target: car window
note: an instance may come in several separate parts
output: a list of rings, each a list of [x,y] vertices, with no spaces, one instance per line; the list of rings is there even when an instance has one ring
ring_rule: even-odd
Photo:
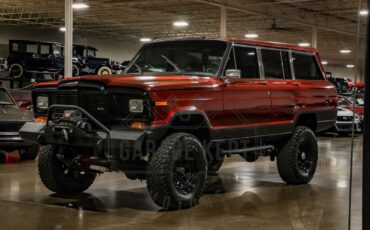
[[[38,51],[38,45],[36,44],[27,44],[26,47],[26,52],[28,53],[32,53],[36,54]]]
[[[40,54],[42,55],[46,55],[50,54],[50,45],[41,45],[40,48]]]
[[[8,94],[4,89],[0,89],[0,105],[14,105],[13,101],[12,100]]]
[[[13,42],[12,45],[12,51],[16,52],[20,51],[20,47],[18,43]]]
[[[286,51],[282,51],[281,54],[283,64],[283,68],[284,74],[285,79],[292,79],[292,77],[290,65],[290,60],[289,53]]]
[[[308,54],[293,53],[293,62],[294,66],[295,78],[301,80],[322,80],[323,78],[322,73],[317,63],[316,59],[314,55]]]
[[[264,69],[265,75],[267,79],[284,79],[284,76],[282,62],[282,56],[280,51],[276,50],[263,49],[261,50]]]
[[[234,51],[235,53],[231,52],[228,64],[226,69],[235,69],[235,68],[241,71],[241,77],[244,78],[253,78],[259,79],[260,77],[259,67],[258,63],[257,50],[256,48],[249,47],[235,46]],[[236,62],[235,64],[234,56],[235,56]]]

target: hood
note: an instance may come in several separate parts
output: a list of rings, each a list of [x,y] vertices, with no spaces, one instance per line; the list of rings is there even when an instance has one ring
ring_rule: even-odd
[[[48,87],[52,86],[56,87],[59,84],[65,82],[81,81],[92,82],[100,82],[107,86],[116,87],[122,87],[139,88],[148,91],[170,90],[199,89],[210,89],[217,88],[225,84],[220,78],[216,77],[202,77],[196,76],[174,75],[115,75],[110,77],[94,76],[88,76],[75,78],[71,78],[67,79],[57,82],[50,82],[37,84],[36,87]]]
[[[20,122],[33,121],[33,113],[30,111],[26,110],[22,110],[16,107],[10,107],[0,106],[0,122],[6,121],[9,122]]]

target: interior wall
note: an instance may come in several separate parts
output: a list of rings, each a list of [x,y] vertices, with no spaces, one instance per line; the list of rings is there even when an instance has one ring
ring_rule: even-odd
[[[63,43],[64,39],[64,33],[54,29],[41,29],[27,28],[19,26],[0,26],[0,57],[6,58],[8,55],[8,46],[9,40],[14,39],[45,41],[59,42]],[[105,40],[96,38],[82,37],[78,35],[74,35],[74,43],[79,44],[90,45],[96,47],[99,51],[98,56],[101,57],[111,58],[112,59],[120,62],[124,61],[129,60],[133,57],[141,46],[141,42],[127,41]]]
[[[352,69],[350,68],[335,66],[326,66],[325,69],[326,72],[332,72],[333,76],[333,77],[344,78],[348,78],[354,81],[355,79],[356,70],[353,67]],[[360,68],[357,73],[357,81],[363,81],[363,72],[361,68]]]

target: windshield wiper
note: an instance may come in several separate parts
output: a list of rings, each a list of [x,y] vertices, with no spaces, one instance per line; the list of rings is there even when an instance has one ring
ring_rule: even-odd
[[[184,72],[184,70],[183,70],[176,64],[167,57],[165,55],[161,55],[162,58],[166,60],[166,62],[170,64],[178,73],[183,74]]]

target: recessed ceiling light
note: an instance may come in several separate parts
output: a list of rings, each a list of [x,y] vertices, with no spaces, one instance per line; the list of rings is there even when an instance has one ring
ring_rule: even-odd
[[[327,65],[329,63],[326,61],[322,61],[322,65]]]
[[[64,27],[62,27],[58,29],[61,31],[64,32],[66,31],[66,28]]]
[[[362,16],[367,16],[368,14],[368,10],[362,10],[358,13]]]
[[[144,43],[147,42],[151,42],[152,40],[153,39],[146,37],[142,37],[144,38],[140,38],[140,41]]]
[[[245,38],[258,38],[259,36],[260,35],[253,33],[249,33],[251,34],[245,34]]]
[[[349,68],[353,68],[356,67],[352,64],[350,64],[345,67]]]
[[[172,24],[176,27],[185,27],[189,26],[189,23],[185,21],[176,21]]]
[[[302,47],[308,47],[312,44],[306,42],[302,42],[302,43],[297,44]]]
[[[348,54],[351,53],[351,50],[345,49],[341,50],[340,49],[340,53],[344,54]]]
[[[84,9],[89,8],[89,5],[88,5],[84,3],[74,3],[73,5],[72,3],[72,8],[75,9]]]

